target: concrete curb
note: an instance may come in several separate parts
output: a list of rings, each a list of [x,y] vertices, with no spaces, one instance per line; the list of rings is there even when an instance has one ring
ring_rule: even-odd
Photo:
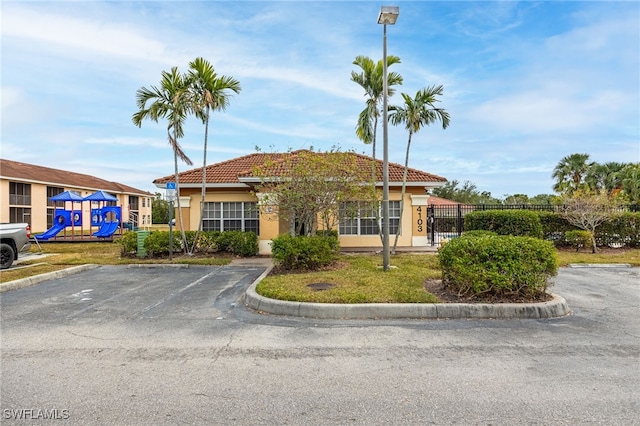
[[[572,264],[568,264],[570,268],[630,268],[632,264],[622,263],[602,264],[576,263]]]
[[[33,285],[49,280],[60,278],[81,272],[98,268],[101,265],[91,264],[86,264],[68,268],[61,270],[37,275],[30,277],[7,282],[5,283],[0,283],[0,293]]]
[[[394,303],[341,304],[295,302],[272,299],[259,295],[255,290],[258,283],[271,272],[269,267],[248,289],[245,295],[245,305],[254,310],[271,314],[279,315],[325,319],[540,319],[562,317],[571,313],[565,299],[558,295],[552,294],[553,300],[547,302],[535,303],[477,304],[453,303],[435,303],[431,304],[423,303],[408,304]]]

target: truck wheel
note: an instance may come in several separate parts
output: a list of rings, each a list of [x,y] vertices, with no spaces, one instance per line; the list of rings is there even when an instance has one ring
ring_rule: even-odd
[[[10,245],[1,242],[0,247],[0,269],[8,269],[12,265],[14,258],[14,251]]]

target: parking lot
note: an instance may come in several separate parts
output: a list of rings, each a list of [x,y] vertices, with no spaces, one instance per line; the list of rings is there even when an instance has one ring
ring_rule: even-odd
[[[573,312],[570,316],[547,320],[323,320],[266,315],[247,309],[241,301],[245,290],[264,270],[263,266],[250,266],[141,267],[107,266],[0,294],[2,378],[0,400],[3,424],[48,424],[47,417],[58,416],[56,423],[79,424],[441,424],[618,424],[636,424],[640,413],[640,268],[562,268],[552,291],[564,296]]]

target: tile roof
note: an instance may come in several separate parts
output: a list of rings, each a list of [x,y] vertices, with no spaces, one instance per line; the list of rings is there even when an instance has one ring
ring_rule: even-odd
[[[207,183],[212,185],[221,184],[241,184],[240,178],[244,179],[253,177],[253,169],[257,166],[263,165],[267,160],[273,161],[274,177],[285,172],[281,167],[288,157],[297,155],[304,150],[287,153],[256,153],[206,166]],[[446,178],[411,168],[408,171],[407,182],[421,184],[447,182]],[[179,173],[179,184],[202,184],[202,168],[196,168]],[[389,182],[402,182],[404,167],[395,163],[389,163]],[[371,157],[355,153],[349,153],[356,157],[356,162],[363,167],[370,167]],[[157,185],[174,181],[174,174],[156,179],[152,182]],[[376,165],[378,181],[382,181],[382,172],[383,164],[382,160],[376,160]],[[323,153],[316,153],[322,156]]]
[[[431,205],[455,205],[462,204],[462,203],[455,201],[439,197],[432,195],[430,195],[428,199],[428,204]]]
[[[79,188],[90,190],[102,190],[119,193],[123,193],[141,195],[154,195],[149,192],[140,190],[121,183],[109,181],[89,175],[14,161],[4,159],[0,159],[0,177],[7,179],[11,179],[32,182],[37,182],[50,185]]]

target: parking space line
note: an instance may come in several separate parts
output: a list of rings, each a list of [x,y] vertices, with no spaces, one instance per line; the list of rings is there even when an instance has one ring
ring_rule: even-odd
[[[163,298],[157,302],[144,308],[138,315],[136,319],[143,319],[145,314],[151,310],[163,304],[169,300],[179,295],[185,291],[201,283],[207,279],[217,274],[223,268],[219,267],[211,272],[205,275],[193,282],[185,286]]]

